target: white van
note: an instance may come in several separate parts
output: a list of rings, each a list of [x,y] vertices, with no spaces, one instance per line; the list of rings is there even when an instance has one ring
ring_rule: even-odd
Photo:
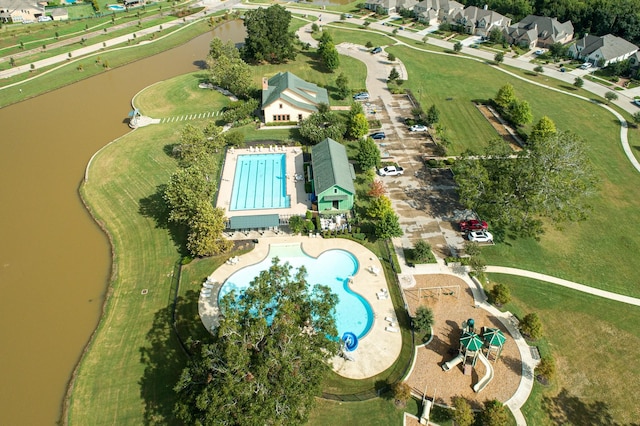
[[[45,15],[38,17],[38,22],[45,22],[52,21],[52,20],[51,16],[48,16]]]

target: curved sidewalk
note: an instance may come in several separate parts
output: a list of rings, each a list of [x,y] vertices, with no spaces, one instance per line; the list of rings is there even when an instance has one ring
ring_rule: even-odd
[[[490,273],[496,273],[513,275],[530,278],[545,282],[551,283],[586,293],[612,300],[637,306],[640,306],[640,299],[590,287],[585,285],[573,282],[548,275],[521,269],[497,266],[487,266],[485,272]]]

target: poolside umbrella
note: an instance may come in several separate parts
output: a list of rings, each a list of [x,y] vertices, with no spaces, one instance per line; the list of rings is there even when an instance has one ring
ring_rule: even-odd
[[[474,333],[469,333],[467,332],[463,334],[460,340],[460,344],[465,347],[469,351],[478,351],[482,348],[484,344],[482,340],[478,336],[478,335]]]
[[[506,340],[506,338],[502,332],[502,331],[496,328],[487,328],[483,335],[483,338],[488,345],[502,347]]]

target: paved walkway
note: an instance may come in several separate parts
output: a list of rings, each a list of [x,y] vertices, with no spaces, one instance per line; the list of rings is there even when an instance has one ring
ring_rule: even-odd
[[[640,306],[640,299],[622,295],[615,293],[591,287],[552,276],[531,271],[508,267],[494,266],[487,266],[486,272],[491,273],[507,274],[530,278],[558,285],[582,292],[605,298],[623,303]]]

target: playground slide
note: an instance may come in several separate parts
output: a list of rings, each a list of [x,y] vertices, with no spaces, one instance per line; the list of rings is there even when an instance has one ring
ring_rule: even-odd
[[[464,360],[464,354],[460,354],[451,360],[442,364],[442,368],[445,372],[449,370],[460,363]]]
[[[344,343],[345,347],[345,350],[350,352],[356,350],[358,346],[358,341],[357,337],[354,333],[350,332],[345,332],[343,335],[342,339]]]
[[[477,393],[483,390],[489,383],[493,379],[494,373],[493,367],[486,357],[481,353],[479,353],[478,357],[485,367],[486,373],[484,377],[480,380],[473,386],[473,390]]]

